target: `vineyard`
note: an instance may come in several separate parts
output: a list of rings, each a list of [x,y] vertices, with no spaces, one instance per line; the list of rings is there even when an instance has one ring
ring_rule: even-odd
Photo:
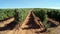
[[[47,8],[21,8],[19,9],[17,8],[17,9],[0,9],[0,23],[1,25],[0,25],[0,31],[11,30],[13,28],[13,32],[15,32],[16,28],[18,28],[19,30],[18,33],[21,33],[21,34],[26,34],[26,32],[27,32],[27,34],[29,34],[29,31],[32,34],[32,33],[35,34],[34,32],[36,32],[36,34],[40,34],[41,32],[43,32],[43,34],[45,34],[45,33],[47,34],[46,32],[48,28],[53,28],[53,27],[56,27],[59,26],[60,23],[60,10],[59,9],[47,9]],[[9,32],[10,34],[13,34]],[[0,34],[2,34],[1,32]],[[4,28],[6,28],[4,29]],[[22,30],[22,29],[24,29]],[[24,30],[26,30],[24,31]],[[25,32],[25,31],[27,31]],[[7,25],[7,26],[6,25]],[[11,28],[11,29],[10,29]],[[27,29],[27,30],[26,29]],[[16,34],[17,34],[17,33]]]
[[[0,9],[0,21],[1,21],[7,18],[14,17],[14,18],[17,17],[15,18],[19,20],[16,21],[21,21],[27,16],[28,12],[30,9],[26,9],[28,8],[24,9]]]

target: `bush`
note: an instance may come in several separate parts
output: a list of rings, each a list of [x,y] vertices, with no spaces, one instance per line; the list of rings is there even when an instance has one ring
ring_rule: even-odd
[[[60,21],[60,11],[58,10],[49,10],[51,11],[47,12],[48,17],[49,17],[55,20]]]
[[[22,8],[20,9],[0,9],[0,20],[4,20],[5,18],[14,17],[15,17],[15,21],[18,22],[22,22],[26,17],[30,9],[28,8],[23,8],[25,9]]]

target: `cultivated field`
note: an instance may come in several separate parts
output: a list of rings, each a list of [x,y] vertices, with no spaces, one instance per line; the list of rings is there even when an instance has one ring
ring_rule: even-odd
[[[54,9],[40,8],[21,8],[19,9],[0,9],[0,34],[59,34],[60,32],[60,10],[58,9]]]

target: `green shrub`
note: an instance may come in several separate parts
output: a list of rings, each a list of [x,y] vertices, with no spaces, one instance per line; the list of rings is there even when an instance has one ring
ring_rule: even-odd
[[[23,21],[26,17],[30,9],[31,8],[23,8],[25,9],[22,8],[20,9],[0,9],[0,20],[4,20],[5,18],[14,17],[15,17],[15,21],[19,22]]]

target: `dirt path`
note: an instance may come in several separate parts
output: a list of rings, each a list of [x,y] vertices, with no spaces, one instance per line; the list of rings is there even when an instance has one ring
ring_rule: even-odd
[[[48,22],[49,21],[54,24],[57,25],[59,25],[59,22],[54,20],[50,18],[48,18]]]
[[[14,17],[12,17],[8,19],[0,22],[0,27],[3,27],[8,24],[12,22],[13,20],[14,22]]]
[[[41,32],[44,28],[44,26],[38,17],[35,16],[33,12],[29,12],[29,13],[22,25],[21,25],[19,33],[22,34],[48,34],[46,33],[41,33],[40,30]]]

